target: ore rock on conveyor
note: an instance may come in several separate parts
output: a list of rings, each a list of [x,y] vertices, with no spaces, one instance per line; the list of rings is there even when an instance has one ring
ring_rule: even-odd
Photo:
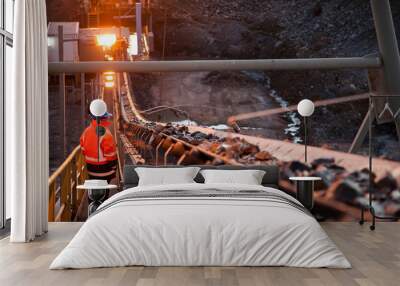
[[[243,139],[235,137],[219,137],[212,134],[206,134],[198,131],[194,132],[190,132],[187,126],[179,126],[168,123],[164,125],[153,123],[147,123],[148,127],[152,128],[157,133],[163,133],[171,136],[219,155],[228,159],[232,159],[243,165],[272,164],[277,164],[281,170],[281,179],[294,186],[288,178],[294,176],[317,176],[323,178],[320,182],[316,184],[316,191],[319,195],[355,207],[368,206],[369,169],[363,169],[358,171],[350,172],[343,167],[335,163],[334,158],[320,158],[316,159],[309,164],[298,161],[280,161],[268,152],[255,145],[250,143]],[[390,173],[378,180],[373,173],[373,183],[372,187],[375,201],[374,206],[376,210],[377,214],[397,216],[400,215],[400,186],[395,178]],[[208,163],[214,165],[225,164],[217,160]]]

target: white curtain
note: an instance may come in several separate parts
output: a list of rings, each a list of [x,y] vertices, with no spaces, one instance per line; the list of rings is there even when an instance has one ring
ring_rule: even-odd
[[[13,95],[6,98],[6,162],[7,166],[6,177],[6,187],[11,189],[11,233],[10,242],[28,242],[47,231],[48,178],[49,172],[48,161],[48,74],[46,9],[45,0],[15,0],[14,35],[14,48]]]

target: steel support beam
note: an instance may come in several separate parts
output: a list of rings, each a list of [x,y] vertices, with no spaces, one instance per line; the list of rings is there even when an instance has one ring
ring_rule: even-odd
[[[109,71],[120,72],[188,72],[211,71],[222,71],[227,70],[231,71],[250,70],[318,70],[341,69],[373,69],[382,67],[380,58],[362,57],[353,57],[349,58],[321,58],[299,59],[270,59],[248,60],[213,60],[167,61],[132,61],[134,62],[122,61],[72,62],[49,62],[49,73],[93,73]]]
[[[383,63],[382,72],[383,70],[383,94],[400,95],[400,56],[398,44],[395,31],[391,9],[389,0],[371,0],[371,6],[373,14],[379,50]],[[387,100],[391,109],[395,112],[400,108],[400,97],[389,97]],[[400,118],[394,119],[398,130],[400,127]]]
[[[349,152],[350,153],[356,153],[361,147],[368,133],[369,129],[369,124],[370,116],[374,116],[374,111],[372,107],[371,110],[368,111],[366,116],[365,116],[361,125],[350,147]]]
[[[389,0],[370,0],[372,12],[373,16],[380,55],[382,63],[382,69],[381,67],[383,85],[379,91],[381,93],[385,94],[400,95],[400,57],[397,39],[396,37],[392,14]],[[365,118],[350,148],[349,152],[356,152],[362,145],[368,132],[368,121],[370,116],[375,116],[372,114],[368,113]],[[389,104],[390,108],[396,112],[400,107],[400,98],[391,97],[386,99]],[[400,133],[400,118],[394,119],[397,129]],[[382,101],[386,101],[383,97]]]
[[[59,110],[60,118],[59,123],[60,137],[62,144],[62,155],[65,159],[67,155],[67,145],[66,122],[66,109],[67,101],[66,97],[65,80],[65,73],[59,73]],[[63,63],[64,55],[64,33],[63,26],[59,24],[58,29],[58,49],[59,61]]]
[[[85,73],[81,73],[81,77],[80,81],[81,85],[80,92],[80,96],[81,114],[81,126],[83,131],[85,129],[86,121],[86,98]]]
[[[139,56],[142,55],[142,49],[143,51],[142,44],[142,3],[136,3],[136,28],[137,42],[138,54]]]
[[[371,0],[371,5],[375,26],[379,49],[380,55],[384,66],[382,66],[384,79],[384,92],[387,94],[400,94],[400,57],[391,10],[389,0]],[[399,101],[393,98],[393,102],[397,102]]]

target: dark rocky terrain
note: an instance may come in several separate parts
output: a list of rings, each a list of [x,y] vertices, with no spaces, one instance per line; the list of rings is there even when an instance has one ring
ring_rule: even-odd
[[[369,0],[216,0],[207,1],[191,0],[153,0],[153,5],[156,52],[153,57],[161,58],[162,50],[165,11],[167,16],[165,56],[169,58],[275,58],[361,56],[377,52],[377,44]],[[214,73],[210,75],[205,74],[200,83],[194,83],[194,89],[201,90],[208,86],[212,89],[206,96],[216,93],[214,100],[208,104],[216,107],[220,112],[200,108],[186,107],[192,119],[205,124],[223,124],[229,115],[279,106],[295,104],[304,97],[316,100],[364,92],[368,90],[365,71],[349,70],[347,71],[329,71],[234,73]],[[335,149],[347,150],[366,112],[367,107],[366,103],[358,102],[353,104],[346,104],[317,109],[310,126],[315,135],[310,138],[312,144],[328,146]],[[299,141],[300,121],[295,114],[284,114],[279,117],[263,118],[242,122],[243,126],[262,128],[244,132],[277,138]],[[188,103],[184,96],[174,96],[174,89],[162,97],[163,103],[156,95],[160,85],[161,75],[136,75],[140,79],[135,86],[139,91],[140,103],[144,109],[159,104],[173,104]],[[82,21],[84,14],[81,8],[83,1],[77,0],[56,0],[47,2],[48,21]],[[393,124],[379,126],[375,138],[378,155],[400,160],[400,156]],[[264,93],[264,98],[254,97],[245,105],[240,97],[231,96],[232,90],[238,93],[237,86],[247,90],[246,94],[252,94],[253,90]],[[400,29],[400,1],[391,1],[395,25],[399,35]],[[176,86],[179,91],[183,85],[178,82],[185,81],[187,76],[180,76]],[[282,123],[287,121],[287,127],[283,133]],[[208,112],[212,116],[205,116]],[[150,88],[154,89],[151,95]]]
[[[78,0],[46,0],[47,18],[48,22],[59,22],[80,21],[84,16],[84,12],[81,8],[81,3],[84,1]]]
[[[165,58],[233,58],[237,59],[254,58],[275,58],[361,56],[377,52],[377,45],[371,10],[368,0],[327,1],[246,0],[229,1],[225,0],[204,1],[186,0],[170,0],[166,1],[153,1],[157,55],[161,57],[163,39],[165,11],[167,16]],[[265,88],[265,98],[271,98],[271,90],[275,90],[279,97],[276,103],[280,105],[295,104],[302,98],[317,100],[352,94],[362,93],[368,90],[366,72],[358,70],[334,71],[272,72],[245,74],[248,78],[242,82],[246,86],[249,80],[258,81],[253,85]],[[324,145],[334,149],[347,150],[366,112],[367,106],[365,102],[352,103],[318,109],[311,122],[312,128],[318,136],[311,137],[311,143],[315,145]],[[393,124],[380,126],[377,130],[376,144],[380,155],[395,159],[400,159]],[[400,3],[392,0],[392,8],[397,31],[400,31]],[[219,73],[226,87],[231,83],[241,83],[233,73]],[[274,136],[281,139],[295,140],[298,136],[289,132]],[[152,101],[147,95],[143,99],[144,107],[150,107],[160,103]],[[268,132],[268,120],[265,120],[264,129],[259,135],[269,136],[278,132]],[[151,78],[147,86],[159,86],[160,76]],[[243,124],[258,127],[264,119],[257,119]],[[290,124],[300,126],[288,115],[281,115]],[[224,123],[226,112],[214,120]],[[253,110],[264,109],[264,105],[260,104]],[[196,119],[196,111],[191,109],[190,114]],[[217,80],[209,85],[222,85]],[[220,102],[223,106],[227,98],[221,98]],[[173,103],[180,104],[179,99],[174,98]],[[168,103],[168,95],[162,98]]]

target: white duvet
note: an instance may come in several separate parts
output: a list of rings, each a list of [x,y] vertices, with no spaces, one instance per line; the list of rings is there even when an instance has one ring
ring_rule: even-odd
[[[135,201],[125,201],[113,204],[119,198],[133,192],[176,190],[202,190],[212,188],[219,190],[264,190],[296,201],[291,197],[278,190],[259,186],[223,184],[182,184],[176,185],[138,187],[126,190],[112,197],[101,205],[109,207],[88,219],[73,239],[51,264],[50,269],[108,267],[135,265],[156,266],[280,266],[350,268],[350,264],[313,217],[290,205],[254,198],[173,198],[157,198]]]

